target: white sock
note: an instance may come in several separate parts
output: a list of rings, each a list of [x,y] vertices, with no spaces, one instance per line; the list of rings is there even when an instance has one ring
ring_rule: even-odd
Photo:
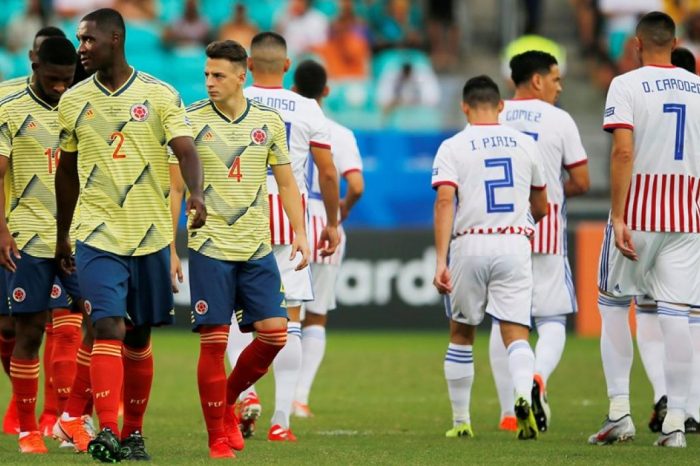
[[[236,322],[234,322],[230,327],[227,347],[226,351],[231,368],[235,367],[236,363],[242,352],[253,340],[253,332],[245,333],[241,332]],[[254,385],[252,385],[243,391],[239,397],[240,400],[244,399],[249,393],[255,393],[255,389]]]
[[[686,418],[693,417],[696,421],[700,421],[700,316],[698,313],[700,309],[693,308],[689,319],[690,325],[690,330],[693,347],[693,356],[691,382],[691,386],[686,407]]]
[[[601,340],[601,354],[610,405],[608,416],[611,420],[616,420],[630,413],[629,398],[629,380],[633,357],[633,346],[628,317],[630,300],[626,298],[613,298],[599,294],[598,303],[602,321]]]
[[[448,387],[448,392],[452,408],[453,416],[453,425],[466,424],[470,423],[469,409],[471,392],[474,376],[474,369],[472,345],[461,345],[449,343],[444,362],[444,372]]]
[[[654,395],[654,403],[658,402],[660,398],[666,394],[666,384],[663,365],[664,351],[664,344],[663,337],[657,314],[655,309],[647,311],[637,311],[636,316],[637,328],[636,335],[638,348],[645,371],[653,389]]]
[[[501,411],[501,418],[508,416],[514,416],[513,410],[515,401],[512,380],[508,365],[508,357],[505,346],[503,342],[498,322],[494,320],[492,324],[489,345],[489,355],[491,368],[499,400]]]
[[[693,353],[688,315],[689,315],[689,306],[658,302],[658,317],[664,339],[665,353],[664,364],[668,402],[668,411],[661,430],[667,433],[677,430],[684,430],[685,410],[691,382],[691,368]]]
[[[301,330],[301,324],[298,322],[288,322],[288,338],[285,347],[278,353],[273,362],[273,366],[275,382],[275,411],[272,420],[273,425],[278,424],[284,428],[289,430],[289,420],[302,361]]]
[[[508,363],[516,398],[524,398],[530,404],[532,403],[531,394],[534,374],[535,356],[527,340],[515,340],[507,347],[508,359]]]
[[[548,379],[557,366],[562,356],[564,350],[566,339],[566,316],[551,316],[553,317],[535,318],[535,323],[537,328],[538,338],[535,350],[535,373],[540,375],[546,387]]]
[[[309,394],[317,372],[324,357],[326,344],[326,331],[324,326],[318,325],[310,325],[302,329],[302,364],[298,382],[296,388],[296,394],[295,398],[298,403],[309,404]]]

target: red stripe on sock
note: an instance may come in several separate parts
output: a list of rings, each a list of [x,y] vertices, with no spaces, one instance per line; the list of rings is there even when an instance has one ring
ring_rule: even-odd
[[[23,360],[12,357],[10,365],[10,377],[12,385],[13,395],[16,401],[20,427],[20,431],[25,432],[34,431],[38,430],[36,415],[35,411],[38,394],[38,387],[40,368],[39,359]]]
[[[114,433],[118,433],[118,412],[124,376],[124,366],[121,355],[122,347],[122,342],[118,340],[96,340],[94,344],[91,357],[90,378],[92,385],[94,403],[101,429],[110,428]]]

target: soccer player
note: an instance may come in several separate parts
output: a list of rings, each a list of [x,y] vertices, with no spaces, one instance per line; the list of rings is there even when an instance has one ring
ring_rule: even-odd
[[[267,176],[268,166],[272,172],[281,201],[295,234],[287,261],[292,261],[299,252],[302,257],[296,267],[299,271],[308,265],[309,251],[305,231],[303,206],[288,156],[285,124],[278,112],[243,96],[247,54],[241,45],[233,41],[212,42],[206,49],[205,77],[209,99],[188,106],[188,116],[192,123],[206,181],[205,199],[210,208],[206,226],[189,237],[189,258],[194,330],[199,332],[201,345],[198,369],[198,386],[209,438],[210,456],[214,458],[233,457],[232,449],[241,450],[244,445],[237,419],[233,416],[234,405],[243,391],[265,374],[277,353],[284,347],[287,337],[287,313],[281,279],[270,240]],[[224,359],[234,307],[243,311],[236,313],[237,323],[244,332],[257,331],[257,336],[241,353],[227,382]]]
[[[90,371],[94,402],[101,429],[87,449],[94,458],[106,462],[149,459],[142,436],[143,419],[148,402],[153,376],[153,361],[150,342],[150,327],[171,324],[174,314],[171,288],[169,246],[172,236],[171,218],[166,197],[169,188],[168,145],[176,156],[190,193],[187,205],[192,229],[202,227],[206,217],[202,189],[202,174],[189,123],[179,94],[170,86],[129,66],[124,53],[125,27],[123,17],[113,9],[99,9],[83,17],[78,26],[79,57],[87,72],[95,74],[72,88],[61,99],[58,113],[61,130],[61,163],[56,174],[57,222],[56,259],[66,274],[78,270],[86,309],[90,315],[95,332]],[[79,193],[80,198],[75,262],[72,257],[69,231]],[[124,418],[120,445],[117,419],[122,387],[124,396]]]
[[[334,253],[338,243],[337,224],[339,192],[337,174],[332,158],[328,123],[317,102],[282,88],[283,78],[290,65],[284,37],[272,32],[263,32],[253,37],[248,65],[253,77],[253,86],[244,90],[245,97],[274,108],[280,112],[287,128],[290,161],[297,184],[302,195],[302,203],[307,203],[306,174],[309,154],[318,168],[320,189],[328,220],[320,236],[320,253],[325,256]],[[273,176],[268,174],[271,241],[284,286],[289,318],[287,344],[274,360],[273,367],[275,378],[275,409],[267,439],[274,441],[296,440],[290,429],[289,421],[302,359],[301,330],[301,304],[314,298],[309,270],[295,270],[302,255],[298,254],[294,261],[288,261],[295,232],[282,208],[282,204]],[[250,436],[254,427],[254,421],[260,413],[260,403],[252,388],[244,394],[240,412],[244,436]],[[235,324],[231,329],[228,354],[231,365],[235,365],[239,353],[250,341],[250,336],[242,336]]]
[[[533,293],[532,315],[537,328],[538,340],[535,349],[535,373],[532,397],[532,408],[540,431],[546,431],[549,423],[549,408],[546,395],[546,383],[562,357],[566,338],[566,316],[577,311],[570,266],[567,258],[566,229],[566,198],[584,194],[590,186],[587,159],[576,124],[567,112],[554,106],[561,91],[561,79],[557,61],[549,52],[529,51],[513,57],[510,62],[511,77],[516,87],[513,99],[507,100],[499,121],[532,137],[535,141],[543,162],[547,187],[548,213],[536,226],[532,239]],[[501,340],[498,322],[493,322],[489,350],[491,365],[501,404],[501,429],[515,430],[515,418],[512,412],[513,401],[513,388],[510,382],[507,354]]]
[[[316,374],[325,354],[327,312],[336,308],[335,288],[338,271],[344,251],[346,238],[339,225],[340,246],[331,256],[323,257],[319,246],[320,235],[326,223],[325,209],[319,186],[318,171],[314,163],[309,165],[307,172],[309,223],[309,233],[312,239],[311,271],[314,300],[305,304],[305,314],[302,331],[302,365],[295,395],[294,414],[300,417],[308,417],[312,415],[308,405],[309,394]],[[329,119],[332,152],[333,160],[339,175],[343,176],[347,183],[347,191],[344,198],[340,201],[340,221],[344,220],[362,194],[364,187],[362,172],[362,162],[356,140],[351,130]],[[306,60],[298,65],[294,75],[294,91],[305,97],[313,99],[321,105],[322,99],[328,95],[327,76],[324,67],[312,60]]]
[[[49,303],[57,271],[53,259],[53,251],[55,247],[54,222],[56,205],[53,188],[58,153],[59,135],[56,107],[61,96],[72,83],[77,57],[74,46],[66,38],[48,38],[41,45],[33,65],[34,77],[32,84],[0,101],[0,183],[4,184],[7,171],[12,171],[11,210],[5,214],[4,185],[0,190],[0,264],[6,271],[5,278],[11,301],[11,312],[15,319],[16,341],[10,364],[10,375],[20,423],[19,446],[22,453],[48,453],[35,417],[35,407],[38,394],[39,364],[38,355],[48,315]],[[76,300],[79,296],[77,281],[64,280],[65,287]],[[88,437],[76,439],[76,446],[87,446]]]
[[[611,83],[606,102],[604,128],[613,134],[611,157],[611,211],[602,250],[599,278],[599,304],[602,320],[601,353],[610,401],[609,412],[602,428],[588,439],[591,444],[602,444],[624,441],[635,437],[635,428],[630,415],[629,380],[633,351],[627,315],[630,296],[647,295],[656,302],[664,347],[664,368],[668,408],[656,446],[685,447],[684,421],[691,376],[692,344],[688,317],[691,304],[700,303],[697,285],[700,261],[700,209],[695,200],[698,194],[700,170],[697,159],[700,142],[700,97],[694,89],[700,88],[700,77],[671,65],[671,53],[676,44],[674,21],[665,13],[653,12],[642,17],[637,26],[635,44],[641,57],[642,67],[617,77]]]
[[[450,341],[445,358],[444,367],[453,414],[453,427],[445,433],[447,437],[473,436],[470,419],[469,406],[474,370],[472,347],[476,330],[486,311],[499,320],[502,339],[507,348],[509,367],[516,397],[514,409],[517,419],[517,439],[537,439],[538,431],[531,407],[531,396],[535,359],[528,340],[533,285],[529,236],[533,233],[534,225],[528,214],[529,209],[536,222],[547,214],[547,194],[541,159],[534,141],[530,136],[498,123],[503,104],[497,85],[488,76],[478,76],[468,80],[463,89],[462,107],[470,126],[440,145],[433,165],[432,186],[437,191],[434,224],[437,261],[434,283],[439,293],[444,294],[447,314],[450,321]]]

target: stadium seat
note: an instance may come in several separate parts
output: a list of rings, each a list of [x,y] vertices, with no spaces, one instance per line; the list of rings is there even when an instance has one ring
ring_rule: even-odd
[[[26,7],[25,6],[25,0],[3,0],[2,4],[2,8],[0,10],[0,27],[4,27],[10,20],[14,16],[24,11]]]
[[[228,20],[232,15],[233,5],[237,2],[234,0],[202,0],[200,3],[200,12],[208,19],[212,26],[216,28],[222,23]],[[246,3],[252,3],[251,1]],[[257,7],[257,2],[255,2]]]
[[[407,62],[411,63],[414,68],[428,67],[432,69],[432,65],[429,56],[424,52],[419,50],[409,49],[401,50],[398,49],[394,50],[387,50],[376,55],[372,61],[372,73],[376,80],[381,76],[382,73],[392,68],[398,68],[403,64]]]
[[[169,55],[160,48],[155,48],[157,49],[138,51],[132,51],[127,57],[129,64],[138,70],[145,72],[161,80],[167,81],[166,77]]]
[[[435,132],[443,127],[442,116],[440,109],[436,107],[418,105],[420,106],[406,106],[395,109],[388,117],[387,124],[389,127],[407,131]]]
[[[14,63],[11,55],[8,51],[3,48],[0,48],[0,81],[11,78],[17,76],[14,70]]]
[[[203,48],[197,47],[191,47],[189,48],[178,48],[172,49],[166,57],[166,64],[163,79],[176,87],[181,94],[186,104],[189,104],[206,96],[203,72],[206,58]]]
[[[184,7],[184,0],[160,0],[159,20],[164,23],[169,23],[174,21],[182,15]]]

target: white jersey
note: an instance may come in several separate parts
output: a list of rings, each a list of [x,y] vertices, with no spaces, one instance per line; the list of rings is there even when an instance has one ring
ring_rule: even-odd
[[[330,138],[327,120],[316,101],[282,88],[272,88],[253,86],[244,89],[244,95],[249,98],[279,111],[286,125],[289,150],[289,156],[293,173],[301,194],[305,209],[307,196],[306,179],[306,169],[310,148],[315,146],[330,149]],[[270,217],[271,241],[273,245],[286,245],[292,243],[294,235],[291,225],[283,209],[277,186],[272,172],[268,170],[267,184],[270,207]]]
[[[587,163],[587,157],[575,122],[567,112],[539,99],[515,99],[506,101],[504,110],[500,113],[500,122],[530,136],[535,140],[542,159],[545,179],[547,185],[548,209],[549,214],[537,223],[532,240],[533,253],[565,255],[566,221],[566,202],[563,183],[563,171]]]
[[[700,193],[700,80],[698,76],[680,68],[669,66],[645,66],[615,78],[612,82],[607,95],[604,118],[604,130],[611,131],[617,128],[632,129],[634,138],[634,157],[632,177],[625,210],[625,222],[631,230],[654,232],[700,232],[700,211],[698,204]]]
[[[327,217],[320,189],[318,169],[313,162],[309,161],[307,168],[307,174],[309,218],[308,230],[312,256],[312,262],[326,264],[339,264],[341,259],[341,248],[338,248],[334,254],[328,257],[321,257],[319,249],[316,247],[321,234],[326,225]],[[329,124],[333,159],[339,178],[355,171],[362,172],[362,162],[356,139],[352,131],[334,121],[329,119]],[[339,227],[339,236],[344,234],[342,227]]]
[[[456,187],[458,200],[453,229],[453,238],[467,234],[521,234],[530,236],[534,230],[529,201],[531,189],[546,189],[540,155],[532,138],[507,126],[495,125],[472,125],[442,143],[438,150],[433,166],[432,184],[435,189],[441,185],[450,185]]]

